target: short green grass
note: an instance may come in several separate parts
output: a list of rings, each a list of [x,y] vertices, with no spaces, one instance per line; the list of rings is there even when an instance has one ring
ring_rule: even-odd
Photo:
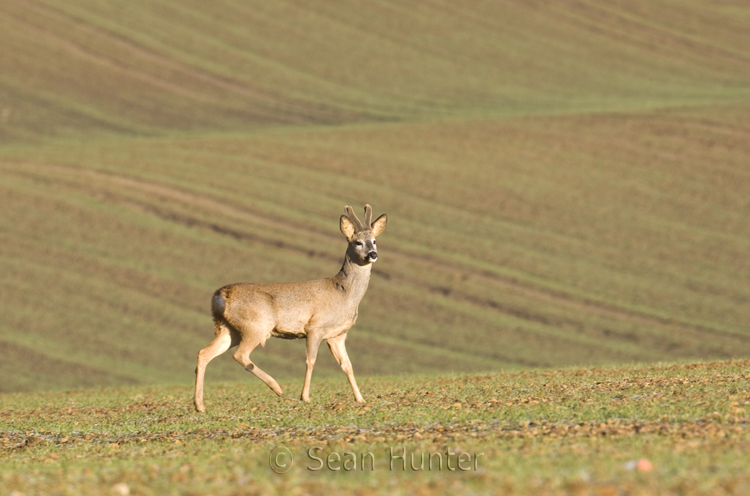
[[[289,397],[278,398],[259,382],[207,384],[207,414],[194,413],[188,387],[164,386],[1,395],[0,480],[5,494],[116,494],[126,486],[130,494],[338,494],[353,490],[363,494],[416,494],[441,492],[522,494],[743,494],[748,490],[750,379],[747,361],[582,369],[576,368],[473,375],[424,375],[366,378],[361,385],[368,403],[355,405],[343,377],[314,381],[313,402],[307,405]],[[649,460],[652,471],[635,470],[635,461]],[[278,475],[269,465],[275,461],[275,470],[289,469]],[[292,397],[299,388],[286,386]]]

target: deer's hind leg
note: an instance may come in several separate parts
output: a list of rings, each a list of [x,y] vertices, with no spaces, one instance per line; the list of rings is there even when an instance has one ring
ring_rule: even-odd
[[[264,342],[268,333],[261,332],[259,328],[249,332],[243,332],[238,348],[233,354],[233,358],[247,370],[260,379],[279,396],[283,395],[282,389],[276,381],[269,375],[263,371],[251,361],[249,357],[252,351],[260,344]]]
[[[215,321],[216,333],[215,339],[206,347],[199,352],[198,357],[196,371],[196,379],[194,399],[194,404],[198,412],[205,412],[205,407],[203,401],[203,390],[205,371],[206,367],[211,360],[239,343],[240,339],[239,335],[235,330],[230,328],[225,322],[218,321]]]

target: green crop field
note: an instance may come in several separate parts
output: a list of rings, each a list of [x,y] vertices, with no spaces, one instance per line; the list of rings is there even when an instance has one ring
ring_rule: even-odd
[[[459,385],[488,377],[490,389],[532,369],[553,375],[616,365],[721,361],[741,378],[750,347],[750,7],[739,1],[429,1],[424,2],[182,1],[4,0],[0,6],[0,362],[3,410],[0,433],[6,441],[4,487],[27,494],[107,491],[125,473],[134,493],[185,492],[196,479],[196,493],[267,492],[271,484],[302,484],[301,492],[355,486],[362,478],[308,479],[297,473],[278,480],[265,467],[256,485],[221,486],[226,480],[247,481],[251,471],[231,448],[231,433],[239,428],[253,464],[268,454],[247,429],[273,429],[270,417],[257,421],[253,408],[288,409],[278,415],[296,440],[325,429],[373,429],[469,429],[473,417],[425,416],[431,405],[418,395],[444,380]],[[328,351],[321,351],[313,379],[313,410],[344,401],[346,413],[305,424],[306,406],[278,399],[226,354],[212,361],[207,370],[207,417],[190,417],[185,409],[198,351],[213,338],[209,302],[214,289],[233,282],[284,282],[329,277],[339,270],[347,244],[337,225],[345,204],[361,212],[365,202],[388,217],[369,289],[346,343],[358,378],[373,391],[412,390],[401,415],[383,419],[349,404],[345,377]],[[472,479],[387,477],[363,483],[366,488],[467,488],[528,492],[609,493],[605,474],[624,463],[615,452],[636,456],[652,434],[601,446],[587,439],[558,445],[563,462],[555,473],[555,457],[532,446],[526,466],[515,471],[512,459],[488,455],[486,471]],[[746,438],[744,421],[737,420],[724,441],[701,445],[684,459],[697,466],[715,453],[715,481],[706,468],[693,478],[666,458],[676,445],[654,442],[663,486],[635,471],[612,478],[616,491],[720,491],[742,494],[747,482],[736,469]],[[575,417],[488,410],[477,419],[495,428],[519,429],[524,418],[570,426],[614,418],[628,425],[658,420],[644,409],[610,411],[608,402]],[[299,395],[305,370],[303,341],[268,340],[251,358],[283,384],[288,398]],[[170,450],[153,452],[147,432],[182,432],[189,447],[171,463]],[[693,413],[662,412],[673,425],[720,425],[709,407]],[[523,443],[495,445],[499,437],[477,429],[477,449],[525,454]],[[66,394],[94,412],[74,410],[85,429],[55,423],[69,405]],[[141,464],[137,450],[106,451],[139,435],[149,453]],[[180,469],[197,449],[203,452],[200,476]],[[361,449],[379,449],[406,434],[389,435]],[[155,428],[156,417],[170,419],[172,405],[179,425]],[[154,485],[165,474],[150,466],[171,467],[175,481]],[[19,448],[31,435],[44,438],[40,448]],[[723,390],[706,388],[704,402],[718,402]],[[233,403],[211,413],[212,394]],[[574,461],[577,452],[596,465],[589,469]],[[745,396],[746,382],[725,395]],[[40,475],[32,480],[17,479],[28,469]],[[673,380],[694,380],[681,368]],[[465,390],[458,403],[476,401]]]
[[[8,430],[0,434],[0,483],[7,494],[85,494],[138,495],[373,494],[694,495],[745,495],[750,488],[750,431],[747,416],[750,405],[750,361],[643,367],[542,370],[500,374],[368,377],[361,383],[368,404],[353,404],[346,384],[328,378],[315,384],[313,404],[278,399],[268,390],[259,391],[245,383],[225,383],[209,392],[206,414],[195,414],[187,386],[159,386],[0,395],[1,420]]]

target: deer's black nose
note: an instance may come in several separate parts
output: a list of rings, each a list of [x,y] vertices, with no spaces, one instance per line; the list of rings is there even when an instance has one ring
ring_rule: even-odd
[[[367,257],[370,261],[374,261],[377,260],[378,256],[376,252],[370,252],[367,256]]]

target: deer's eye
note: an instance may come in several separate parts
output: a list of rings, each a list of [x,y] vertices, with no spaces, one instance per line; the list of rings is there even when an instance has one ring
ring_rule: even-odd
[[[356,246],[360,247],[364,244],[362,242],[358,241],[356,241],[355,244]]]
[[[372,242],[373,245],[376,245],[376,241],[374,239]]]

